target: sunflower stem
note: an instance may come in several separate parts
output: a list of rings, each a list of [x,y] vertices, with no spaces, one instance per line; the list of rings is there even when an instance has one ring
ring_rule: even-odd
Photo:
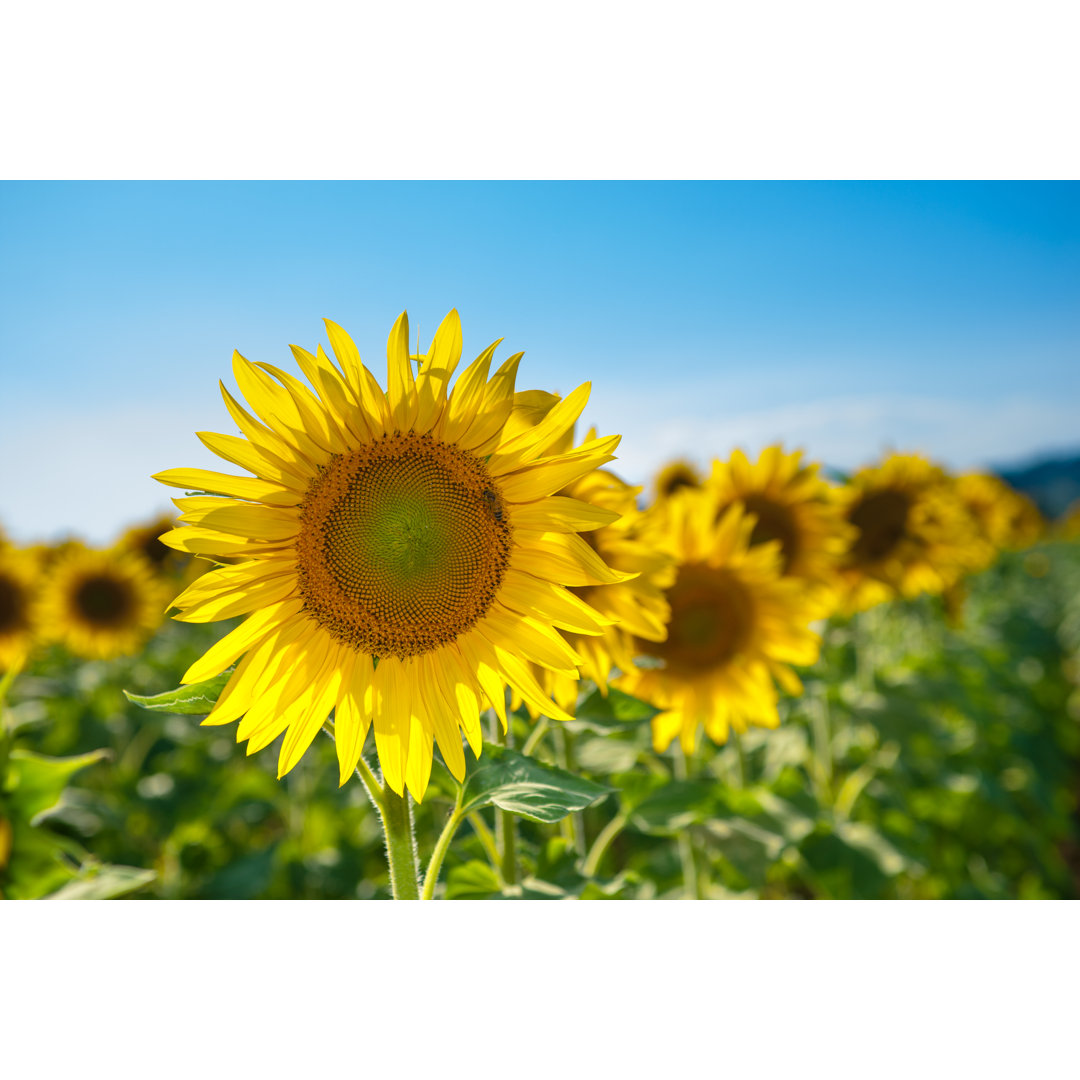
[[[697,871],[691,829],[683,829],[678,832],[677,844],[683,878],[684,892],[687,898],[702,899],[701,884]],[[673,759],[673,770],[676,780],[686,781],[689,777],[688,762],[681,742],[676,741]]]
[[[474,830],[488,857],[490,863],[499,878],[500,884],[504,884],[501,877],[499,853],[493,833],[488,827],[482,816],[477,810],[467,815],[467,820]]]
[[[369,797],[375,807],[381,815],[384,811],[384,804],[382,787],[378,779],[361,754],[356,765],[355,772],[365,786]]]
[[[852,643],[855,654],[856,686],[864,693],[871,693],[875,688],[875,640],[873,630],[868,624],[868,612],[864,611],[854,615],[852,619]]]
[[[827,805],[833,805],[833,757],[830,716],[826,693],[823,687],[821,693],[808,696],[808,704],[810,708],[814,754],[819,790],[819,799]]]
[[[628,815],[621,810],[608,823],[597,836],[582,867],[583,876],[590,877],[595,876],[603,857],[614,838],[622,831],[628,820]]]
[[[22,663],[14,663],[0,678],[0,733],[6,733],[6,724],[3,720],[4,703],[11,686],[22,667]]]
[[[424,881],[421,899],[428,900],[434,899],[434,894],[443,862],[453,837],[463,817],[462,804],[464,789],[463,785],[459,785],[454,807],[437,841],[424,876]]]
[[[736,772],[737,788],[741,790],[746,786],[746,766],[745,751],[741,739],[740,733],[732,728],[731,736],[736,752],[737,771]]]
[[[418,871],[412,813],[408,792],[399,795],[386,784],[382,791],[381,817],[385,835],[393,899],[406,900],[420,898]]]
[[[7,767],[11,745],[11,737],[4,714],[4,704],[9,691],[22,666],[18,661],[0,678],[0,788],[2,786],[6,777]]]
[[[506,886],[516,886],[518,881],[517,866],[516,822],[513,813],[503,809],[496,809],[496,828],[497,846],[500,858],[500,872]],[[508,723],[507,731],[503,732],[501,728],[497,728],[498,741],[502,746],[510,747],[513,742]]]
[[[533,728],[521,751],[523,756],[530,756],[533,751],[546,733],[550,725],[550,720],[542,715]]]
[[[571,842],[578,856],[584,858],[586,854],[586,843],[583,812],[579,811],[574,811],[564,820],[567,824],[566,833],[567,837]],[[574,741],[573,736],[564,726],[559,729],[562,748],[562,764],[566,771],[575,773]]]

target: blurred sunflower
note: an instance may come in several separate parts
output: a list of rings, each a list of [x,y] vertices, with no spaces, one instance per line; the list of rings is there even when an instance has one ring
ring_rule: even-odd
[[[967,473],[955,477],[956,492],[977,523],[981,534],[993,549],[986,563],[992,562],[998,551],[1005,549],[1017,549],[1031,546],[1039,540],[1044,528],[1042,515],[1032,500],[1014,489],[1003,480],[991,474]]]
[[[669,463],[659,470],[654,479],[653,484],[656,500],[668,498],[677,491],[687,488],[698,488],[702,486],[703,478],[699,470],[691,463],[685,460],[679,459]]]
[[[581,657],[581,676],[591,680],[605,693],[612,669],[628,670],[632,665],[632,635],[662,641],[669,609],[661,591],[672,579],[672,557],[641,542],[635,534],[641,515],[635,500],[642,488],[632,487],[608,470],[594,470],[557,493],[592,506],[596,520],[580,535],[606,565],[627,575],[627,580],[608,584],[571,586],[570,591],[602,616],[588,636],[565,629],[568,641]],[[561,397],[541,391],[518,392],[507,428],[519,432],[541,421]],[[580,682],[548,669],[534,666],[534,673],[543,687],[566,712],[574,713]],[[574,431],[570,428],[554,449],[569,453],[574,443]],[[525,703],[534,720],[540,715],[535,706]],[[511,703],[515,709],[523,702],[515,693]],[[595,430],[589,431],[586,442],[596,438]]]
[[[918,455],[891,454],[880,465],[860,468],[835,495],[848,523],[856,528],[855,536],[841,564],[842,606],[848,613],[868,608],[898,595],[911,598],[921,593],[941,593],[964,573],[979,566],[985,550],[973,518],[959,498],[945,471]]]
[[[116,546],[120,550],[133,552],[142,556],[156,573],[168,576],[183,570],[191,560],[189,556],[162,543],[160,537],[175,528],[177,523],[171,515],[161,514],[148,523],[132,527],[123,533]]]
[[[741,450],[735,450],[727,462],[715,461],[707,486],[715,491],[721,516],[736,501],[757,518],[749,540],[752,546],[775,540],[780,542],[782,575],[803,579],[813,587],[824,616],[833,603],[837,568],[854,531],[843,519],[827,482],[820,477],[818,464],[803,464],[801,450],[786,454],[778,444],[762,450],[757,463],[751,464]]]
[[[134,654],[162,622],[168,590],[141,556],[115,550],[95,550],[75,545],[51,562],[39,596],[38,615],[44,635],[63,644],[71,653],[86,658],[103,659]]]
[[[718,518],[720,503],[716,489],[688,490],[652,508],[641,537],[676,557],[675,581],[664,591],[671,610],[667,639],[662,642],[636,639],[636,652],[652,657],[657,666],[631,668],[615,684],[665,710],[652,721],[655,749],[663,751],[677,734],[686,753],[693,750],[699,725],[719,744],[727,740],[730,727],[741,733],[750,725],[773,728],[779,724],[776,683],[792,694],[801,693],[802,685],[788,664],[809,665],[816,661],[821,641],[807,626],[817,612],[802,582],[782,575],[780,542],[750,545],[756,520],[736,501]]]
[[[554,627],[593,633],[600,617],[563,587],[622,581],[577,534],[597,523],[597,511],[576,499],[550,496],[611,459],[619,436],[590,440],[572,452],[560,448],[589,397],[586,383],[550,409],[539,423],[509,428],[519,352],[488,378],[496,341],[448,388],[462,351],[460,320],[453,310],[443,322],[415,375],[409,355],[407,315],[401,314],[388,339],[388,390],[382,391],[347,334],[333,322],[325,323],[340,371],[319,347],[315,355],[293,346],[293,355],[316,393],[287,372],[234,355],[234,375],[259,420],[222,388],[226,406],[245,437],[199,433],[211,451],[256,475],[246,478],[189,468],[156,475],[165,484],[215,493],[176,500],[186,524],[162,538],[166,544],[193,553],[243,557],[243,562],[208,572],[176,599],[180,619],[199,622],[239,615],[250,616],[186,672],[184,682],[201,682],[240,660],[207,723],[241,722],[237,733],[252,753],[286,732],[279,758],[280,776],[292,769],[334,709],[341,783],[353,772],[371,725],[386,785],[400,795],[406,786],[418,801],[426,791],[436,741],[449,770],[460,780],[466,768],[459,727],[477,756],[481,751],[480,709],[489,703],[505,726],[506,685],[548,717],[567,719],[530,673],[529,661],[574,678],[580,659]]]
[[[1076,500],[1068,506],[1058,521],[1056,531],[1066,539],[1080,539],[1080,500]]]
[[[40,562],[32,553],[12,547],[0,548],[0,674],[22,665],[37,637],[37,626],[35,597],[41,582]]]
[[[54,564],[63,557],[71,553],[84,550],[85,546],[82,541],[71,536],[64,539],[50,544],[40,543],[30,545],[24,549],[35,557],[42,568],[47,571]]]

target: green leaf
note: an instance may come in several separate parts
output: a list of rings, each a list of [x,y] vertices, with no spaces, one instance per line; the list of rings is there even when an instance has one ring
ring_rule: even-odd
[[[70,777],[76,772],[109,756],[109,751],[102,749],[77,756],[64,758],[49,757],[24,750],[12,750],[7,785],[13,807],[22,819],[32,823],[41,814],[57,806]]]
[[[699,824],[711,816],[715,806],[714,786],[704,781],[675,781],[666,784],[645,798],[632,812],[629,819],[634,828],[651,835],[672,835],[693,824]]]
[[[894,847],[881,833],[862,822],[842,821],[836,823],[835,831],[846,844],[870,857],[885,876],[892,877],[904,872],[918,869],[911,861]]]
[[[719,840],[719,853],[743,875],[752,888],[759,889],[765,884],[768,869],[780,857],[786,846],[784,837],[755,823],[737,818],[731,818],[725,821],[710,821],[708,825],[709,832]]]
[[[479,899],[502,895],[499,879],[488,863],[478,860],[472,860],[462,865],[455,867],[448,872],[445,893],[445,899]]]
[[[51,892],[73,878],[79,860],[85,853],[72,850],[76,845],[66,837],[59,837],[45,828],[36,828],[23,821],[15,821],[11,856],[3,874],[2,893],[8,899],[38,899]]]
[[[572,812],[581,810],[609,794],[613,789],[552,766],[546,765],[504,747],[493,746],[485,748],[483,758],[470,768],[464,785],[463,812],[468,813],[491,804],[534,821],[552,823],[562,820]]]
[[[155,871],[126,866],[105,864],[93,868],[44,898],[50,900],[106,900],[126,895],[152,882],[156,877]]]
[[[640,724],[650,720],[661,711],[650,704],[613,687],[609,687],[606,696],[597,688],[577,706],[574,719],[583,726],[591,727],[600,733],[623,726]]]
[[[142,696],[123,690],[125,697],[134,704],[148,710],[179,714],[205,715],[211,712],[232,673],[232,668],[211,679],[179,687],[153,696]]]

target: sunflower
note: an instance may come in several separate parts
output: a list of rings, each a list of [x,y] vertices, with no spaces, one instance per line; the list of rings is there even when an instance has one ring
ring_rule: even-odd
[[[101,659],[134,654],[150,634],[161,624],[168,591],[142,557],[129,552],[98,550],[77,546],[67,550],[50,565],[40,594],[38,613],[44,633],[80,657]]]
[[[990,474],[968,473],[957,476],[955,480],[956,492],[976,521],[980,532],[992,549],[987,560],[988,565],[1000,550],[1028,547],[1037,542],[1043,532],[1044,524],[1040,511],[1032,500],[1014,489],[1002,479]]]
[[[225,403],[244,437],[201,433],[204,444],[254,477],[179,468],[156,475],[163,483],[212,493],[175,500],[185,523],[162,541],[190,553],[243,558],[205,574],[175,601],[183,620],[201,622],[239,615],[249,616],[185,673],[183,682],[201,682],[240,660],[206,723],[240,722],[238,735],[253,753],[284,733],[278,775],[292,769],[334,709],[341,784],[352,774],[371,726],[386,785],[421,800],[428,784],[435,742],[453,776],[464,778],[465,761],[459,728],[477,756],[481,751],[480,710],[490,704],[504,726],[507,685],[547,716],[567,720],[529,671],[530,661],[574,678],[580,660],[555,627],[586,634],[599,630],[600,616],[565,588],[622,581],[577,534],[598,520],[594,507],[554,493],[612,459],[619,436],[591,440],[572,451],[560,446],[587,401],[590,386],[584,384],[549,410],[540,422],[509,427],[519,352],[488,376],[497,342],[486,349],[448,389],[463,350],[459,316],[452,310],[413,373],[405,312],[396,321],[388,340],[388,389],[383,392],[344,330],[325,322],[338,369],[320,347],[314,355],[294,346],[293,355],[316,392],[289,373],[234,355],[234,375],[257,416],[248,412],[222,387]]]
[[[35,597],[40,584],[40,562],[32,553],[11,547],[0,549],[0,674],[22,665],[37,637],[37,626]]]
[[[751,547],[773,540],[780,541],[782,575],[801,579],[812,588],[824,615],[833,603],[837,568],[854,530],[842,520],[829,484],[820,477],[818,464],[803,464],[801,450],[786,454],[778,444],[764,449],[757,462],[752,465],[741,450],[735,449],[727,463],[716,459],[707,486],[716,492],[720,515],[738,500],[756,519],[750,539]]]
[[[699,470],[691,463],[682,459],[678,459],[669,463],[660,469],[654,478],[653,484],[656,500],[668,498],[677,491],[686,488],[698,488],[702,486],[703,478]]]
[[[817,611],[802,582],[783,575],[780,543],[750,544],[756,520],[738,501],[718,516],[721,501],[714,489],[688,490],[652,508],[642,537],[676,557],[675,579],[664,594],[672,610],[665,642],[635,639],[636,652],[652,658],[651,665],[631,668],[614,684],[665,711],[653,719],[653,746],[662,752],[677,734],[684,750],[692,753],[699,724],[716,743],[725,743],[731,727],[741,734],[751,725],[773,728],[779,724],[776,683],[792,694],[801,693],[801,683],[789,664],[807,665],[816,662],[821,641],[808,625]]]
[[[570,590],[603,616],[589,636],[569,632],[568,641],[582,659],[581,676],[592,680],[605,694],[612,669],[628,670],[632,665],[632,635],[659,641],[665,637],[668,608],[661,589],[672,581],[672,558],[637,539],[637,531],[642,515],[636,500],[642,489],[630,486],[610,471],[600,469],[588,474],[561,490],[557,495],[582,501],[594,509],[595,521],[581,536],[607,565],[628,575],[628,580],[602,585],[583,585]],[[561,397],[536,390],[517,393],[508,427],[517,432],[542,421]],[[534,675],[562,709],[574,713],[580,682],[555,671],[534,666]],[[574,445],[574,433],[570,428],[555,449],[568,453]],[[525,703],[534,720],[540,715],[535,706]],[[514,694],[511,704],[515,709],[523,702]],[[597,434],[590,429],[585,441],[593,440]]]
[[[165,576],[170,576],[183,570],[190,561],[190,557],[162,543],[159,537],[175,528],[177,523],[171,515],[161,514],[148,523],[132,527],[123,533],[116,545],[119,550],[134,552],[142,556],[156,572]]]
[[[1066,539],[1080,539],[1080,498],[1067,506],[1065,510],[1057,521],[1055,531],[1062,537]]]
[[[980,539],[975,521],[961,501],[945,471],[919,455],[892,454],[878,465],[858,470],[836,495],[847,522],[856,528],[855,536],[841,564],[843,607],[849,613],[871,607],[895,596],[913,597],[924,592],[941,593],[964,573],[978,567],[985,554],[985,545]]]

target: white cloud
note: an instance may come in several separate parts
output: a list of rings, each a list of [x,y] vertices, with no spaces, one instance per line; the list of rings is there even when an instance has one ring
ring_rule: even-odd
[[[677,402],[669,391],[658,397],[624,396],[617,401],[592,402],[588,419],[603,432],[621,431],[624,436],[619,452],[620,472],[635,483],[643,483],[665,461],[682,456],[703,465],[739,446],[753,454],[772,442],[803,448],[810,457],[844,469],[867,463],[888,449],[920,451],[955,469],[1001,466],[1047,453],[1078,451],[1075,403],[1011,398],[986,403],[915,396],[851,396],[785,404],[739,412],[718,403],[722,396],[700,392],[679,394]]]
[[[664,461],[683,455],[704,465],[714,456],[726,456],[736,445],[754,453],[773,441],[804,448],[811,457],[845,469],[867,462],[889,447],[922,451],[954,468],[1010,464],[1048,451],[1077,452],[1076,405],[1011,397],[986,404],[916,396],[860,396],[838,397],[739,411],[736,401],[749,397],[747,385],[718,384],[687,387],[669,385],[653,394],[596,392],[585,418],[603,433],[622,432],[617,469],[630,481],[643,484]],[[56,409],[6,423],[0,433],[0,523],[18,541],[55,538],[71,531],[99,544],[111,541],[123,527],[171,508],[170,497],[181,494],[150,479],[151,473],[182,465],[235,472],[204,448],[192,434],[199,429],[234,430],[223,411],[202,400],[162,406],[81,411]]]

